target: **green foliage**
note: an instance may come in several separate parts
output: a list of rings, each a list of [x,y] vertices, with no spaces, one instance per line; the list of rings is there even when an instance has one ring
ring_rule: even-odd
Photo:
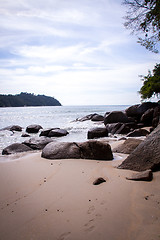
[[[61,106],[60,102],[54,98],[53,97],[49,97],[44,95],[33,95],[35,94],[21,92],[21,94],[15,95],[0,95],[0,107],[14,107],[31,106]]]
[[[153,71],[153,76],[150,70],[147,76],[143,76],[142,81],[143,79],[143,85],[140,90],[139,93],[141,94],[141,98],[143,99],[147,99],[153,97],[151,96],[155,96],[159,97],[160,95],[160,64],[156,64],[156,65]]]
[[[126,28],[132,29],[132,33],[136,33],[140,34],[138,42],[139,43],[147,49],[153,52],[158,53],[158,51],[156,48],[157,45],[160,40],[160,0],[124,0],[122,4],[127,5],[128,9],[125,19],[126,20],[125,24],[124,24]]]

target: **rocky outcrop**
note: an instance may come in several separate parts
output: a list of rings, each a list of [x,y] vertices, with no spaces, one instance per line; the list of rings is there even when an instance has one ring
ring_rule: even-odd
[[[41,128],[42,130],[42,126],[34,124],[35,125],[30,125],[26,128],[26,132],[29,133],[38,133]]]
[[[153,177],[153,174],[151,170],[150,169],[139,173],[135,173],[130,177],[126,177],[127,180],[142,181],[152,181]]]
[[[20,143],[16,143],[12,144],[2,150],[2,155],[8,155],[22,152],[31,151],[32,149],[24,144]]]
[[[154,171],[160,169],[160,125],[158,125],[158,127],[150,134],[148,136],[142,143],[140,143],[137,147],[126,159],[118,168],[124,169],[128,169],[138,171],[144,171],[150,169]]]
[[[104,124],[106,125],[110,123],[119,123],[117,122],[121,123],[125,123],[130,121],[124,112],[120,111],[113,111],[109,113],[104,119]]]
[[[116,147],[111,151],[115,152],[127,154],[129,154],[134,151],[134,150],[142,141],[143,140],[132,138],[127,139],[124,143],[123,143],[117,147]]]
[[[88,139],[92,139],[96,138],[107,137],[108,135],[108,130],[105,128],[93,128],[89,130],[87,136]]]
[[[73,158],[77,159],[81,158],[82,159],[87,159],[106,160],[112,160],[113,158],[113,156],[110,145],[109,144],[94,140],[89,140],[91,141],[81,142],[83,143],[69,142],[54,142],[47,144],[47,145],[42,151],[42,156],[43,158],[52,159],[69,159]]]
[[[53,141],[54,140],[49,139],[51,138],[43,137],[36,137],[34,138],[30,138],[30,139],[23,142],[23,144],[24,144],[29,147],[33,149],[31,150],[40,150],[44,148],[47,144]]]

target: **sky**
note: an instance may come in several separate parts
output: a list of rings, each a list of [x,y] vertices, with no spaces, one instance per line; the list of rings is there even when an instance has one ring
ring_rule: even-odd
[[[0,0],[0,94],[18,94],[22,92],[41,94],[54,97],[60,101],[62,105],[129,105],[140,103],[141,99],[138,92],[143,84],[139,75],[147,75],[149,69],[152,70],[156,63],[160,63],[160,55],[150,52],[137,43],[137,37],[131,34],[124,26],[124,18],[127,8],[121,4],[122,0],[33,0]]]

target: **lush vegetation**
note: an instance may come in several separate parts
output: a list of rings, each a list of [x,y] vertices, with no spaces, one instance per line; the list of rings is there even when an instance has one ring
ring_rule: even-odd
[[[160,0],[124,0],[122,3],[128,7],[128,11],[127,11],[125,19],[126,19],[125,26],[127,28],[131,29],[133,34],[135,33],[140,36],[137,38],[139,39],[138,41],[141,45],[146,47],[147,49],[156,53],[158,53],[157,46],[160,40]]]
[[[61,106],[60,102],[54,98],[53,97],[49,97],[44,95],[36,95],[29,93],[21,92],[23,93],[21,93],[17,95],[0,95],[0,107],[14,107],[31,106]]]
[[[153,70],[153,75],[150,70],[147,76],[142,76],[143,78],[142,77],[143,82],[143,86],[141,88],[139,92],[141,95],[142,99],[152,98],[150,97],[155,96],[159,97],[160,95],[160,64],[156,64],[155,68]]]

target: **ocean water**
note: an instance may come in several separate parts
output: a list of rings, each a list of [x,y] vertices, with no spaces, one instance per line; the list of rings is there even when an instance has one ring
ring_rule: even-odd
[[[105,105],[103,106],[59,106],[37,107],[24,107],[0,108],[0,129],[4,128],[11,125],[18,125],[23,128],[23,132],[16,132],[12,133],[11,131],[6,130],[0,131],[0,154],[2,149],[7,146],[13,143],[22,142],[29,138],[20,137],[25,130],[27,126],[33,124],[37,124],[41,125],[44,129],[47,128],[54,128],[54,127],[66,129],[69,133],[67,136],[58,138],[53,138],[57,141],[83,141],[87,140],[87,131],[91,128],[101,126],[105,124],[96,122],[88,121],[80,122],[75,120],[82,117],[86,116],[86,115],[95,113],[103,115],[107,112],[118,110],[125,110],[129,105]],[[40,135],[39,134],[30,134],[34,137]]]

